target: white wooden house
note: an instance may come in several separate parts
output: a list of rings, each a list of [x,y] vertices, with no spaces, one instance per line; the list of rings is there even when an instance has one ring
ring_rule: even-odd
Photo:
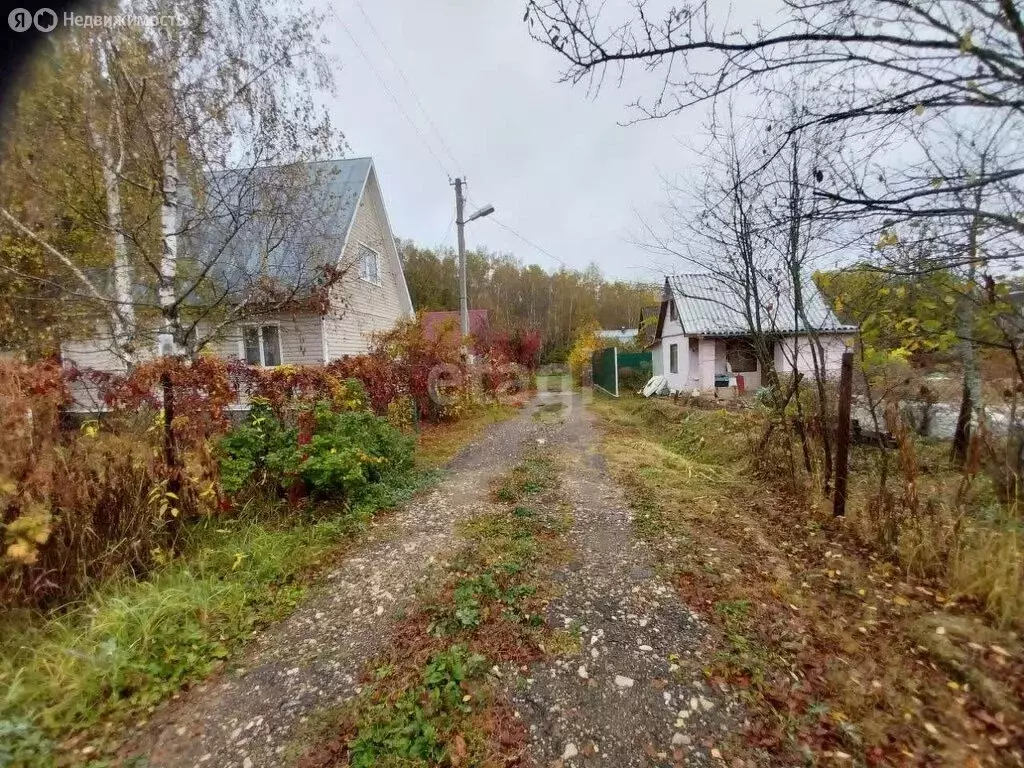
[[[329,201],[318,232],[324,233],[315,252],[299,243],[286,243],[281,256],[270,266],[276,277],[289,277],[323,268],[328,261],[336,265],[343,276],[330,288],[326,301],[314,306],[299,301],[285,311],[253,317],[223,327],[208,347],[223,357],[245,359],[250,365],[323,364],[342,356],[366,352],[374,333],[391,329],[401,319],[415,316],[378,177],[371,158],[365,157],[310,164],[312,183],[326,186],[319,199]],[[110,335],[98,331],[93,337],[66,341],[62,346],[63,360],[82,368],[121,373],[125,366],[111,349]],[[254,253],[241,253],[245,240],[237,235],[225,256],[223,270],[266,270],[268,264]],[[150,329],[141,354],[142,359],[158,354],[155,328]]]
[[[667,276],[654,339],[650,346],[654,376],[663,376],[670,391],[712,391],[720,383],[742,376],[746,390],[756,390],[762,384],[762,371],[752,347],[751,323],[743,309],[746,305],[739,288],[721,277],[710,273],[688,273]],[[793,371],[794,355],[798,371],[811,376],[814,371],[811,332],[816,335],[824,353],[822,368],[828,376],[838,376],[842,354],[853,345],[858,328],[840,323],[812,282],[802,287],[805,322],[795,317],[793,301],[782,280],[777,283],[763,279],[759,285],[761,330],[772,339],[774,368],[781,374]]]

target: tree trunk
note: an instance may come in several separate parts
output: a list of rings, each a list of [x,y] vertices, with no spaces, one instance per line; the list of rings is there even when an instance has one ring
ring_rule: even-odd
[[[971,430],[971,414],[973,409],[971,393],[971,389],[968,383],[968,375],[965,369],[961,401],[954,434],[951,452],[951,460],[959,469],[965,465]]]
[[[130,367],[135,361],[136,320],[132,293],[133,273],[128,257],[126,238],[124,234],[123,211],[119,185],[119,178],[123,162],[123,155],[116,160],[112,157],[107,143],[94,130],[94,141],[100,154],[106,202],[107,222],[113,237],[113,280],[117,313],[121,321],[121,326],[115,333],[115,344],[117,352]]]
[[[182,472],[178,455],[176,439],[174,433],[173,423],[175,415],[175,407],[173,383],[169,372],[164,372],[161,376],[161,385],[163,405],[163,450],[165,467],[167,474],[167,494],[173,507],[178,510],[177,514],[172,514],[168,524],[171,530],[172,547],[176,549],[181,524],[182,512],[181,508]]]
[[[160,345],[161,355],[174,355],[185,340],[181,336],[181,327],[175,291],[178,251],[178,177],[177,156],[172,139],[164,161],[163,180],[163,200],[161,206],[161,254],[158,290],[159,303],[164,326],[160,336]]]

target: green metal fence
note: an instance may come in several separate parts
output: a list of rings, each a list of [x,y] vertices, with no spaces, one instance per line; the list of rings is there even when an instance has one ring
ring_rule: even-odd
[[[652,356],[649,351],[637,352],[627,352],[619,351],[617,358],[618,384],[620,391],[635,392],[640,390],[653,374],[653,365]]]
[[[618,374],[616,361],[618,356],[616,348],[606,348],[593,352],[592,359],[593,385],[598,388],[613,396],[618,398]]]
[[[592,358],[593,385],[616,398],[620,395],[620,391],[638,391],[654,372],[651,352],[619,352],[616,347],[594,351]]]

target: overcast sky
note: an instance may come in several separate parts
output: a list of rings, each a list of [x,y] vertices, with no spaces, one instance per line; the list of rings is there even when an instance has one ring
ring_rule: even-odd
[[[606,275],[628,279],[659,279],[666,265],[631,242],[639,236],[639,215],[655,217],[664,196],[661,178],[686,170],[696,159],[686,145],[698,141],[705,115],[695,110],[675,119],[622,127],[635,92],[608,85],[594,98],[585,88],[557,82],[563,66],[552,52],[528,37],[520,0],[338,0],[324,27],[336,65],[337,92],[331,115],[346,136],[352,156],[371,155],[375,161],[395,234],[423,245],[455,244],[454,195],[447,176],[466,175],[471,205],[495,204],[497,214],[467,226],[467,245],[514,253],[523,261],[556,270],[560,264],[543,250],[575,269],[595,261]],[[542,250],[522,241],[500,225],[508,226]]]

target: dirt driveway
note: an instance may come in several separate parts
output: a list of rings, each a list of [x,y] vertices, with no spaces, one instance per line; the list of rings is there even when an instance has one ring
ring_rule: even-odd
[[[583,658],[541,664],[531,671],[526,687],[508,693],[531,732],[531,754],[539,765],[583,765],[590,757],[612,766],[699,764],[714,758],[715,744],[731,721],[728,700],[699,680],[703,628],[667,583],[655,574],[648,552],[633,536],[630,510],[609,477],[597,452],[593,422],[577,393],[543,392],[514,419],[498,424],[452,461],[442,482],[373,528],[346,559],[336,564],[312,598],[286,620],[256,637],[251,648],[221,675],[193,689],[157,712],[131,743],[129,753],[146,756],[151,766],[203,766],[253,768],[288,765],[294,756],[289,748],[304,727],[356,695],[360,672],[385,641],[391,625],[415,597],[417,589],[454,549],[454,524],[491,506],[491,482],[511,468],[527,447],[541,443],[554,447],[565,469],[562,486],[575,520],[570,536],[578,557],[560,575],[562,595],[551,607],[548,620],[581,633]]]

